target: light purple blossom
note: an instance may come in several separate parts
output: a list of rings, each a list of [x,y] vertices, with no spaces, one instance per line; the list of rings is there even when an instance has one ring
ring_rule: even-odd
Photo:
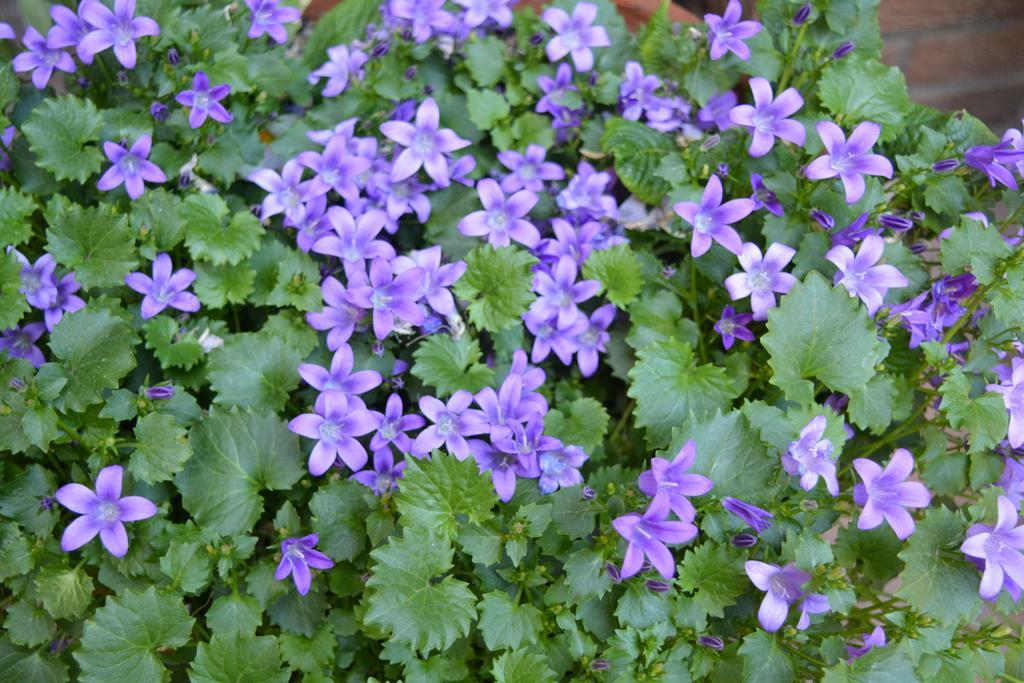
[[[762,176],[756,173],[751,173],[750,178],[753,195],[750,197],[755,204],[755,211],[763,208],[775,215],[780,217],[784,215],[784,210],[775,193],[768,189],[764,184]]]
[[[624,78],[619,90],[619,102],[623,118],[635,121],[640,120],[646,110],[660,110],[664,108],[663,99],[654,94],[662,85],[661,79],[657,76],[652,74],[646,74],[641,64],[635,61],[626,62],[624,73]]]
[[[159,253],[153,262],[152,277],[140,272],[132,272],[125,276],[125,283],[133,290],[145,296],[141,306],[141,315],[143,319],[152,318],[168,307],[187,312],[197,312],[200,308],[200,302],[194,294],[185,291],[197,277],[191,269],[183,268],[174,273],[170,257],[165,253]]]
[[[884,253],[884,238],[871,234],[865,237],[855,256],[852,250],[845,246],[835,246],[826,253],[826,258],[840,270],[835,276],[835,282],[844,286],[851,297],[857,296],[865,303],[869,315],[873,315],[882,305],[885,294],[891,288],[900,288],[909,285],[908,280],[892,265],[876,265]]]
[[[297,8],[288,6],[280,6],[280,0],[244,0],[251,13],[251,22],[247,37],[254,39],[266,34],[276,43],[281,44],[285,43],[288,38],[287,31],[282,24],[298,22],[301,18],[301,13]]]
[[[433,423],[425,428],[414,440],[411,453],[419,457],[428,455],[443,444],[449,452],[459,460],[463,460],[471,454],[465,437],[487,433],[491,430],[482,412],[468,408],[473,400],[473,394],[464,390],[458,390],[452,395],[446,404],[431,396],[424,396],[419,399],[419,407],[424,416]]]
[[[787,451],[782,457],[782,466],[788,474],[800,476],[800,487],[806,491],[812,490],[820,477],[824,479],[828,492],[834,497],[839,495],[839,486],[836,474],[836,467],[833,455],[833,443],[823,435],[827,427],[827,420],[824,416],[818,415],[811,419],[801,431],[798,439],[790,443]]]
[[[0,40],[13,40],[16,36],[15,32],[13,29],[8,23],[4,22],[0,22]]]
[[[1019,509],[1024,498],[1024,464],[1019,459],[1012,457],[1007,457],[1005,463],[1003,471],[996,485],[1003,489],[1007,498]]]
[[[373,453],[373,470],[362,470],[351,475],[349,479],[357,482],[371,489],[377,497],[383,496],[398,488],[398,479],[402,478],[407,463],[401,461],[396,464],[391,449],[386,446],[379,449],[375,449]]]
[[[46,88],[55,69],[68,73],[75,72],[75,65],[71,55],[65,52],[58,47],[53,39],[45,38],[33,27],[29,26],[24,33],[22,41],[27,50],[16,55],[12,63],[14,72],[32,71],[32,83],[36,88],[41,90]]]
[[[554,79],[542,74],[537,77],[537,84],[543,94],[535,106],[535,111],[539,113],[547,113],[557,120],[563,111],[572,111],[563,104],[563,100],[569,92],[578,92],[578,88],[574,85],[572,68],[566,63],[562,63],[557,67]]]
[[[671,579],[675,571],[675,562],[666,544],[679,544],[688,542],[697,536],[698,528],[688,521],[666,521],[669,510],[669,500],[665,497],[653,499],[644,514],[630,513],[614,519],[612,523],[615,529],[628,543],[620,574],[623,579],[631,577],[640,571],[645,556],[664,578]]]
[[[882,626],[875,626],[871,633],[863,636],[863,645],[859,647],[846,646],[850,662],[862,656],[872,649],[884,647],[887,644],[886,635]]]
[[[464,261],[441,265],[442,253],[442,246],[436,245],[425,249],[413,251],[407,255],[398,257],[393,260],[392,265],[395,273],[400,274],[417,267],[422,269],[425,274],[423,285],[417,298],[424,300],[434,311],[443,316],[450,316],[456,313],[455,302],[449,288],[457,282],[466,271],[467,266]]]
[[[231,92],[231,86],[227,84],[212,86],[205,72],[198,70],[193,79],[192,89],[185,90],[177,94],[175,98],[178,103],[190,108],[188,120],[191,128],[198,129],[209,117],[221,123],[227,124],[234,120],[232,116],[220,102]]]
[[[688,472],[696,458],[696,443],[691,439],[684,444],[672,461],[659,457],[651,458],[651,469],[640,474],[638,482],[640,490],[656,499],[664,498],[670,508],[680,520],[690,522],[695,518],[696,512],[688,497],[704,495],[713,489],[713,482],[705,476]]]
[[[914,467],[914,458],[906,449],[900,448],[895,450],[890,461],[884,470],[872,460],[861,458],[854,459],[852,465],[864,483],[855,485],[854,501],[863,507],[857,523],[859,529],[873,529],[886,520],[901,541],[907,538],[916,530],[914,520],[906,508],[923,508],[929,506],[931,495],[922,483],[915,481],[907,481]]]
[[[372,310],[374,333],[378,339],[385,339],[396,326],[396,317],[416,326],[423,322],[425,316],[415,302],[423,285],[426,274],[422,268],[412,268],[394,276],[391,263],[383,258],[374,258],[370,264],[369,279],[364,274],[359,278],[351,277],[348,295],[351,302],[363,309]]]
[[[311,386],[321,392],[334,391],[340,391],[348,397],[365,393],[379,386],[383,381],[382,375],[374,370],[364,370],[353,372],[354,358],[351,347],[347,344],[342,344],[335,352],[331,362],[329,370],[314,364],[301,364],[298,368],[299,375]]]
[[[82,287],[76,280],[74,273],[67,273],[56,283],[57,295],[52,304],[45,309],[44,314],[45,323],[48,331],[52,331],[65,313],[72,313],[84,308],[85,302],[75,294]]]
[[[313,252],[337,257],[341,260],[347,274],[352,278],[356,272],[365,270],[365,261],[369,259],[383,259],[389,262],[395,258],[395,250],[387,241],[376,239],[385,225],[385,214],[377,209],[365,212],[355,219],[349,211],[342,207],[332,206],[327,213],[327,218],[334,230],[318,240],[312,247]]]
[[[118,144],[108,141],[103,143],[104,153],[113,165],[98,179],[97,187],[102,191],[109,191],[124,183],[128,196],[133,200],[138,199],[145,191],[145,182],[164,183],[167,179],[163,171],[154,163],[148,160],[153,140],[148,134],[139,137],[128,150]]]
[[[350,338],[355,328],[356,323],[363,319],[364,313],[354,302],[343,284],[333,276],[328,276],[321,285],[321,289],[325,304],[324,310],[317,312],[309,312],[306,316],[307,321],[315,330],[328,331],[327,338],[328,350],[336,350]]]
[[[546,151],[541,145],[529,144],[523,153],[510,150],[498,152],[497,159],[511,171],[501,182],[501,189],[506,193],[512,193],[524,189],[535,193],[545,191],[545,181],[564,180],[564,172],[560,164],[545,161]]]
[[[797,629],[804,630],[810,625],[810,614],[826,613],[829,609],[828,599],[822,594],[805,593],[804,587],[811,579],[811,575],[792,564],[781,567],[777,565],[756,561],[746,561],[745,566],[746,572],[752,583],[760,590],[766,593],[758,612],[758,620],[763,629],[771,633],[779,630],[787,618],[790,606],[800,603],[801,614],[797,624]]]
[[[570,445],[552,450],[540,452],[538,459],[540,474],[538,484],[540,491],[545,494],[549,494],[559,488],[566,488],[578,485],[583,483],[583,478],[579,470],[589,457],[579,446]]]
[[[588,2],[577,2],[571,16],[563,10],[553,7],[546,8],[540,18],[551,27],[556,34],[547,44],[546,53],[550,61],[555,62],[567,55],[571,56],[575,69],[579,72],[586,72],[592,70],[594,61],[591,47],[608,47],[612,44],[606,31],[602,26],[592,26],[598,12],[597,6]]]
[[[720,319],[714,324],[714,330],[721,335],[724,348],[729,351],[737,338],[746,341],[754,341],[755,337],[746,326],[753,319],[753,315],[748,313],[737,314],[731,305],[727,305],[723,309]]]
[[[513,22],[513,12],[509,6],[510,0],[455,0],[456,4],[466,8],[462,18],[462,23],[469,28],[475,28],[482,25],[489,20],[493,21],[499,28],[508,28]]]
[[[403,405],[401,397],[394,392],[387,399],[385,411],[379,418],[380,422],[376,432],[371,440],[370,446],[375,452],[387,448],[389,444],[393,444],[401,453],[410,453],[414,441],[405,432],[422,428],[425,424],[424,418],[417,414],[403,414]]]
[[[1009,417],[1008,441],[1012,448],[1018,448],[1024,445],[1024,358],[1017,357],[1012,360],[1010,377],[1000,384],[987,385],[987,389],[1001,394]]]
[[[749,152],[751,157],[762,157],[772,150],[776,136],[798,146],[804,145],[806,134],[804,126],[790,117],[803,106],[804,102],[798,91],[792,87],[785,90],[773,99],[772,85],[764,78],[753,77],[749,82],[754,101],[754,105],[740,105],[733,108],[729,115],[731,122],[749,129],[753,137]]]
[[[848,140],[840,127],[830,121],[821,121],[815,126],[827,153],[818,157],[807,166],[805,174],[808,179],[816,180],[839,177],[844,186],[847,203],[852,204],[860,200],[865,191],[864,174],[892,178],[893,168],[891,162],[883,156],[871,153],[871,149],[881,134],[881,125],[871,122],[862,122],[854,129]]]
[[[139,496],[121,496],[122,488],[123,468],[118,464],[102,468],[96,478],[94,491],[79,483],[69,483],[59,488],[55,494],[56,499],[66,508],[80,515],[64,531],[61,541],[61,549],[66,552],[76,550],[90,541],[98,534],[104,547],[115,557],[124,557],[128,550],[128,538],[124,522],[144,520],[155,515],[158,509],[150,500]]]
[[[84,3],[79,9],[81,15],[93,29],[79,42],[78,55],[87,55],[91,57],[111,47],[121,65],[127,69],[132,69],[136,66],[137,56],[135,41],[145,36],[156,36],[160,34],[159,25],[150,17],[135,17],[136,0],[115,0],[113,12],[98,1]]]
[[[983,524],[975,524],[967,531],[967,537],[961,546],[961,551],[970,557],[984,560],[984,569],[979,591],[981,597],[987,599],[995,598],[1008,579],[1019,589],[1024,583],[1024,525],[1018,525],[1018,512],[1011,500],[1005,496],[999,496],[997,504],[998,510],[997,524],[993,528]]]
[[[724,497],[721,502],[723,508],[743,521],[758,533],[766,530],[773,525],[773,515],[767,511],[744,501],[733,497]]]
[[[324,570],[332,568],[335,564],[329,557],[315,549],[319,539],[318,534],[314,533],[301,538],[290,538],[281,542],[281,551],[282,557],[274,575],[276,580],[281,581],[291,575],[299,595],[306,595],[310,589],[312,577],[310,567],[317,569]]]
[[[506,198],[497,182],[489,178],[484,178],[476,186],[484,210],[470,213],[461,220],[458,225],[459,232],[468,236],[486,237],[490,245],[495,249],[509,246],[513,240],[530,248],[536,247],[540,240],[540,234],[536,227],[525,218],[537,203],[538,199],[536,194],[528,190],[521,190]]]
[[[573,341],[576,347],[577,361],[582,377],[590,377],[595,373],[598,367],[600,353],[606,352],[605,344],[610,340],[610,335],[607,330],[614,320],[616,313],[616,307],[612,304],[605,304],[594,311],[589,318],[582,314],[578,316],[579,323],[568,328],[572,330],[579,326],[580,331],[574,335]]]
[[[249,175],[248,180],[256,184],[268,193],[262,202],[260,216],[264,220],[278,214],[284,213],[289,220],[301,219],[303,210],[303,202],[312,195],[311,189],[312,181],[302,181],[303,167],[297,159],[291,159],[285,163],[280,174],[270,169],[260,169]]]
[[[735,199],[722,203],[723,191],[721,181],[713,174],[709,179],[699,204],[694,202],[680,202],[674,205],[674,211],[694,228],[691,244],[691,255],[698,258],[709,250],[713,240],[735,254],[740,255],[743,249],[742,240],[731,224],[743,219],[754,210],[754,202],[748,198]]]
[[[731,52],[744,61],[750,59],[750,52],[748,47],[743,41],[752,37],[762,30],[763,26],[757,21],[742,21],[743,6],[739,0],[730,0],[722,16],[710,13],[703,16],[707,26],[710,55],[712,60],[717,60],[724,56],[727,52]]]
[[[334,97],[344,92],[352,80],[362,80],[364,75],[363,68],[369,58],[363,50],[345,45],[338,45],[327,49],[328,61],[308,75],[308,82],[312,85],[318,83],[320,79],[327,79],[322,92],[322,97]]]
[[[511,423],[524,420],[535,412],[535,406],[523,402],[523,379],[519,374],[510,373],[503,381],[497,392],[491,387],[484,387],[474,396],[474,400],[481,410],[484,418],[488,424],[492,440],[500,437],[509,431]]]
[[[586,221],[580,227],[575,227],[564,219],[556,217],[551,220],[550,226],[555,236],[541,241],[539,251],[548,263],[555,263],[563,256],[568,256],[572,258],[580,265],[584,263],[593,249],[595,241],[603,230],[602,224],[595,221]]]
[[[710,98],[705,106],[698,110],[697,119],[699,127],[705,129],[716,127],[721,131],[734,127],[729,116],[731,111],[738,104],[738,99],[734,91],[728,90],[721,93],[717,93]]]
[[[1012,139],[1005,139],[996,145],[981,145],[970,148],[964,153],[964,162],[969,166],[985,173],[992,187],[1001,184],[1010,189],[1017,190],[1018,185],[1012,171],[1012,166],[1024,162],[1024,150],[1016,149]]]
[[[518,478],[538,478],[540,474],[537,455],[535,451],[523,454],[514,451],[510,452],[501,451],[485,441],[479,440],[474,440],[469,443],[480,472],[490,472],[492,481],[501,502],[508,502],[514,495]],[[517,425],[521,431],[521,425]]]
[[[80,45],[83,38],[93,29],[84,17],[83,12],[88,3],[96,0],[82,0],[78,7],[77,13],[69,8],[62,5],[55,4],[50,7],[50,14],[54,23],[47,35],[47,41],[51,46],[56,48],[75,47],[80,60],[85,64],[92,64],[93,56],[82,50]]]
[[[745,243],[738,257],[739,263],[745,272],[731,275],[725,279],[725,286],[733,301],[750,296],[754,321],[767,320],[768,310],[776,306],[775,292],[783,294],[788,293],[797,280],[794,276],[782,271],[795,255],[795,250],[783,244],[771,243],[763,257],[759,248],[754,243]]]
[[[319,239],[327,235],[332,229],[326,210],[327,206],[327,195],[319,195],[311,198],[303,204],[297,216],[292,219],[285,218],[284,226],[296,229],[296,243],[301,250],[308,253]]]
[[[36,344],[46,329],[44,322],[27,323],[21,327],[16,326],[0,333],[0,350],[6,350],[12,358],[18,358],[28,361],[33,367],[38,368],[46,362],[43,354]]]
[[[534,274],[533,288],[539,297],[530,305],[530,311],[535,315],[546,319],[557,318],[558,329],[565,330],[572,326],[579,315],[577,304],[585,301],[596,295],[601,286],[597,280],[584,280],[577,282],[578,267],[575,260],[568,256],[562,256],[551,271],[539,267]]]
[[[352,471],[359,471],[364,467],[368,458],[365,448],[355,437],[362,436],[375,430],[378,426],[378,418],[363,406],[362,402],[355,398],[348,398],[343,392],[329,391],[319,395],[315,405],[315,413],[306,413],[294,418],[289,422],[288,427],[292,432],[317,441],[309,456],[308,469],[312,475],[319,476],[326,472],[339,457]]]
[[[457,136],[455,132],[447,128],[440,128],[439,111],[435,100],[429,96],[418,108],[414,125],[404,121],[388,121],[380,125],[380,130],[384,135],[404,148],[398,156],[392,168],[391,177],[392,181],[399,181],[412,176],[422,167],[434,181],[443,187],[449,185],[449,175],[448,162],[445,155],[468,146],[470,142]]]
[[[559,329],[557,323],[557,314],[551,317],[546,317],[529,310],[523,316],[524,324],[534,337],[531,355],[532,362],[542,362],[553,350],[564,365],[571,365],[572,357],[578,348],[575,337],[587,327],[587,321],[583,316],[579,316],[571,327],[564,330]]]
[[[308,195],[318,195],[326,193],[332,189],[349,202],[356,202],[359,197],[359,188],[356,180],[371,168],[372,163],[370,159],[352,154],[349,148],[349,139],[341,135],[335,135],[326,144],[323,153],[308,151],[300,153],[296,158],[300,163],[314,171],[316,175],[310,182]]]
[[[450,33],[456,26],[455,16],[443,9],[446,0],[390,0],[389,10],[392,16],[408,22],[412,37],[416,43],[426,42],[433,35],[439,33]]]
[[[54,272],[57,265],[52,255],[44,254],[33,264],[17,250],[12,250],[22,266],[20,273],[20,286],[19,291],[24,295],[26,300],[32,307],[44,310],[52,306],[56,302],[58,294],[57,287],[54,277]]]
[[[556,204],[566,212],[587,216],[593,219],[607,218],[616,219],[618,214],[618,206],[614,197],[606,192],[612,180],[608,172],[597,172],[587,161],[579,162],[576,175],[569,181],[566,187],[556,198]]]

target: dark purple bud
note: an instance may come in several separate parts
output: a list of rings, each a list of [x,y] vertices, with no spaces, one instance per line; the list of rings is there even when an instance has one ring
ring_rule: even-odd
[[[959,167],[960,165],[960,161],[956,159],[946,159],[934,163],[932,166],[933,171],[937,173],[943,173],[951,171]]]
[[[370,51],[370,55],[377,58],[385,56],[390,51],[390,45],[388,41],[384,41],[376,44]]]
[[[664,593],[670,591],[670,585],[662,581],[656,580],[645,580],[645,587],[649,590],[658,593]]]
[[[168,63],[172,66],[177,66],[180,62],[180,57],[179,53],[176,48],[173,47],[168,50],[167,55],[167,59]]]
[[[727,178],[729,174],[729,168],[728,164],[724,163],[719,163],[716,169],[716,175],[722,178]]]
[[[724,650],[724,642],[720,637],[711,635],[703,635],[698,638],[697,642],[703,646],[718,651]]]
[[[545,34],[542,32],[537,32],[530,37],[530,44],[537,46],[543,44],[545,41]]]
[[[928,247],[927,243],[921,242],[910,244],[909,248],[911,252],[918,255],[926,251]]]
[[[721,139],[719,134],[714,134],[707,137],[701,144],[700,149],[703,151],[709,150],[713,148],[718,145]]]
[[[495,91],[500,94],[505,94],[506,90],[505,84],[503,83],[498,83],[493,86]]]
[[[166,105],[160,102],[153,102],[150,108],[150,112],[153,118],[158,122],[162,123],[166,121],[169,115],[169,111]]]
[[[424,94],[429,96],[430,95],[434,92],[434,86],[429,84],[425,84],[427,85],[424,85],[423,90]]]
[[[153,400],[170,400],[175,394],[175,387],[167,385],[161,385],[149,387],[144,392],[146,397]]]
[[[27,385],[21,378],[17,377],[13,377],[9,382],[10,388],[16,391],[20,392],[24,390]]]
[[[824,405],[832,409],[836,413],[840,415],[849,403],[848,395],[836,393],[835,394],[831,394],[824,400]]]
[[[884,227],[899,232],[904,232],[914,227],[913,221],[906,217],[889,214],[884,214],[879,217],[879,223]]]
[[[179,176],[179,187],[183,189],[187,188],[191,183],[191,178],[189,173],[184,173]],[[255,216],[259,217],[259,212],[260,206],[256,205],[257,212]]]
[[[809,214],[811,218],[824,228],[827,230],[833,230],[835,223],[834,218],[829,214],[818,209],[812,209]]]
[[[798,26],[802,25],[806,22],[810,15],[812,7],[811,3],[806,3],[795,14],[792,21],[793,25]]]
[[[83,76],[79,76],[76,81],[79,88],[84,90],[89,88],[90,82],[87,78]]]
[[[721,502],[724,509],[737,517],[754,529],[755,532],[759,533],[769,528],[773,525],[773,515],[769,512],[756,506],[739,499],[731,497],[724,497]]]
[[[919,210],[915,210],[908,213],[907,216],[908,218],[916,223],[918,223],[924,220],[926,216],[924,212]]]
[[[44,496],[40,501],[40,509],[48,511],[52,509],[55,503],[55,499],[50,496]]]
[[[584,486],[582,489],[581,495],[582,499],[588,501],[593,500],[596,496],[596,491],[590,487]]]
[[[412,79],[416,76],[417,70],[416,65],[411,65],[405,72],[405,77],[408,81]]]
[[[591,86],[595,86],[599,79],[599,73],[593,70],[588,77],[588,84]]]
[[[417,109],[417,104],[416,100],[406,100],[397,104],[391,115],[392,120],[406,121],[407,122],[411,120],[415,114]]]
[[[853,41],[848,41],[841,44],[833,53],[832,58],[838,60],[850,54],[855,49],[856,45]]]
[[[401,38],[407,42],[412,41],[413,35],[411,28],[407,28],[402,31]]]
[[[590,667],[592,671],[604,671],[610,669],[610,664],[609,660],[602,658],[597,659],[593,660]]]
[[[126,85],[129,81],[129,75],[127,71],[122,69],[117,72],[116,77],[117,82],[122,85]]]
[[[50,649],[52,654],[60,654],[70,646],[74,639],[69,636],[61,636],[51,642]]]
[[[619,569],[614,563],[608,562],[605,566],[606,571],[608,575],[612,582],[617,584],[621,582],[621,574]]]
[[[737,548],[750,548],[757,544],[758,540],[757,536],[747,533],[739,533],[732,537],[731,542],[732,545]]]
[[[662,277],[666,279],[670,279],[675,276],[677,271],[675,267],[669,266],[664,266],[661,271]]]
[[[382,342],[377,341],[372,345],[371,349],[372,353],[378,357],[382,357],[385,351],[385,348]]]

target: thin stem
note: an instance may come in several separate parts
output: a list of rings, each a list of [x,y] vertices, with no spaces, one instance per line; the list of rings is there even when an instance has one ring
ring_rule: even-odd
[[[787,86],[794,70],[797,54],[801,46],[810,23],[806,22],[801,27],[799,31],[792,47],[786,57],[786,65],[782,76],[777,87],[777,92],[782,92]]]

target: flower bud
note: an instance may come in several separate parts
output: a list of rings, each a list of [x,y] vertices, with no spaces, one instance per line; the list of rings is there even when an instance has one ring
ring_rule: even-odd
[[[841,44],[832,54],[832,58],[838,60],[848,55],[856,48],[856,44],[850,40]]]
[[[590,667],[592,671],[604,671],[610,668],[610,663],[607,659],[599,658],[592,661]]]
[[[166,105],[160,102],[154,102],[151,104],[150,111],[151,115],[157,122],[162,123],[166,121],[169,116],[169,111]]]
[[[718,145],[721,139],[719,134],[714,134],[707,137],[701,144],[700,149],[703,151],[709,150],[713,148]]]
[[[758,540],[756,535],[748,533],[741,533],[734,535],[730,541],[731,545],[737,548],[750,548],[757,544]]]
[[[161,385],[146,388],[144,392],[147,398],[154,400],[167,400],[171,398],[175,395],[175,386]]]
[[[645,587],[649,590],[656,593],[664,593],[670,591],[670,585],[660,580],[647,580],[645,583]]]
[[[180,56],[178,50],[173,47],[168,50],[167,55],[167,59],[168,63],[172,66],[177,66],[180,62]]]
[[[834,228],[835,224],[834,218],[829,214],[818,209],[812,209],[809,213],[810,217],[827,230],[831,230]]]
[[[960,165],[960,161],[956,159],[948,159],[935,162],[932,166],[932,170],[937,173],[943,173],[951,171],[959,167]]]
[[[810,15],[812,7],[811,3],[805,3],[795,14],[792,20],[793,25],[800,26],[806,23]]]
[[[884,227],[899,232],[904,232],[914,227],[913,221],[906,217],[889,214],[884,214],[879,217],[879,223]]]
[[[619,569],[614,563],[609,562],[605,564],[605,569],[608,575],[612,582],[617,584],[621,582],[621,574]]]
[[[596,491],[590,487],[584,486],[582,489],[581,496],[583,500],[593,500],[596,496]]]
[[[720,637],[712,635],[703,635],[697,638],[698,643],[703,646],[718,651],[723,650],[725,645],[723,640]]]

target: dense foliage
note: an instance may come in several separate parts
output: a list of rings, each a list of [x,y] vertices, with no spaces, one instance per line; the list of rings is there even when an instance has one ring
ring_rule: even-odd
[[[1024,530],[1017,525],[1024,484],[1024,266],[1021,131],[997,137],[969,113],[944,114],[910,102],[900,71],[881,65],[876,0],[761,0],[757,21],[740,19],[738,3],[697,27],[670,25],[665,8],[633,36],[608,1],[557,1],[539,16],[502,0],[347,0],[312,27],[279,1],[84,0],[79,7],[53,6],[51,28],[0,30],[0,466],[0,672],[17,681],[476,681],[876,681],[1024,679],[1017,606],[1024,580]]]

